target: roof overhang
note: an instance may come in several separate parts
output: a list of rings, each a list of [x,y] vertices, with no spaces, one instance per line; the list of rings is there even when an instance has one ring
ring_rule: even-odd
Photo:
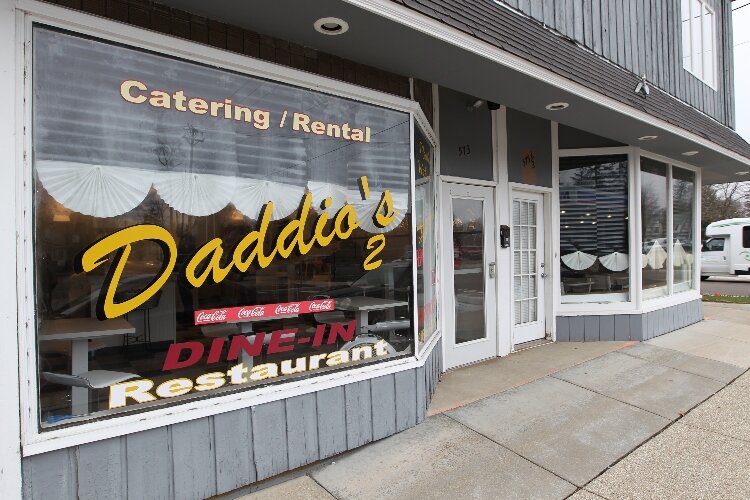
[[[225,0],[221,2],[205,2],[201,0],[161,0],[164,4],[261,33],[284,39],[347,59],[404,75],[423,79],[620,142],[641,147],[651,152],[703,168],[703,183],[712,183],[750,180],[750,174],[736,175],[750,170],[750,159],[697,134],[687,131],[632,106],[602,94],[445,24],[388,0],[275,0],[271,2],[248,2],[240,0]],[[349,24],[349,30],[340,36],[328,36],[318,33],[312,26],[317,19],[331,16],[343,19]],[[545,109],[546,104],[560,101],[571,103],[568,109],[552,112]],[[656,141],[640,142],[639,137],[657,135]],[[700,151],[696,156],[682,156],[686,151]],[[674,106],[686,106],[675,99]],[[625,71],[613,65],[613,71]],[[652,85],[652,92],[662,92]]]

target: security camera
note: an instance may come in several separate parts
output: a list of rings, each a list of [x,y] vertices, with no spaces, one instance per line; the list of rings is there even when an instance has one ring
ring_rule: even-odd
[[[488,101],[487,104],[487,106],[490,111],[492,111],[500,109],[500,104],[494,102]]]
[[[469,104],[466,109],[470,112],[474,111],[478,109],[483,105],[485,101],[481,99],[476,99],[476,100]]]

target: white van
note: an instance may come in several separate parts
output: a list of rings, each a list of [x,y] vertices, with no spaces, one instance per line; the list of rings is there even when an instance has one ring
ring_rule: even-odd
[[[707,240],[703,243],[701,257],[701,279],[704,280],[710,276],[745,275],[750,274],[750,218],[736,218],[714,222],[708,225],[706,229]]]

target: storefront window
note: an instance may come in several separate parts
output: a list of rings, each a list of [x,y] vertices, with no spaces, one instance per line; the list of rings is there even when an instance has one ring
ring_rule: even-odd
[[[642,275],[643,298],[651,298],[668,295],[667,278],[667,258],[669,249],[668,226],[668,188],[667,165],[663,163],[647,158],[641,158],[641,220],[643,264]]]
[[[561,300],[564,303],[629,301],[630,271],[628,216],[628,155],[611,155],[606,156],[565,157],[560,159],[560,198]]]
[[[418,341],[420,346],[426,342],[437,329],[437,307],[436,270],[437,246],[435,228],[434,151],[434,147],[417,125],[414,130],[415,184],[416,261],[417,269],[417,289]]]
[[[414,354],[414,309],[410,117],[407,113],[36,26],[33,35],[33,210],[40,423],[44,427],[276,383]],[[435,329],[434,300],[435,253],[432,182],[420,183],[419,305],[421,339]],[[433,149],[426,147],[425,160],[431,166]]]
[[[694,172],[672,166],[673,225],[673,242],[672,246],[673,256],[673,291],[676,293],[693,289],[693,278],[695,270],[694,248],[695,242],[694,230],[695,224],[695,176]]]

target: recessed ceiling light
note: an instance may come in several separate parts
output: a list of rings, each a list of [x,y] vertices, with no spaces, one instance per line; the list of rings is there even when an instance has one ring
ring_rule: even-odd
[[[736,174],[737,175],[743,176],[746,175],[750,173],[750,171],[740,171],[736,172]]]
[[[645,135],[638,138],[639,141],[647,141],[656,139],[659,137],[656,135]]]
[[[339,18],[333,17],[325,17],[317,20],[314,24],[315,31],[327,35],[339,35],[345,33],[350,28],[347,22]]]
[[[698,154],[700,152],[696,151],[687,151],[682,153],[683,156],[693,156]]]
[[[565,102],[557,102],[555,103],[547,104],[546,109],[552,111],[556,111],[565,109],[569,107],[569,103]]]

